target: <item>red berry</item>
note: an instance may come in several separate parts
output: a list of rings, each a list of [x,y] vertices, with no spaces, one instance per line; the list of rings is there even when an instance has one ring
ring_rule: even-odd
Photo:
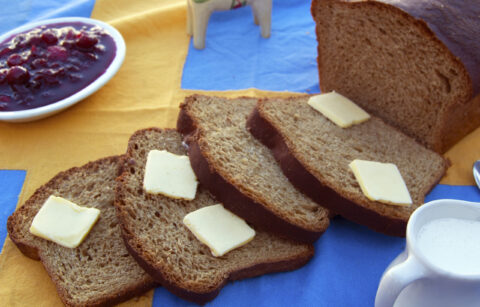
[[[4,49],[0,50],[0,57],[2,57],[7,54],[11,51],[12,51],[9,47],[5,47],[7,48],[2,48]]]
[[[75,36],[75,32],[73,28],[65,28],[69,30],[68,31],[65,37],[67,38],[65,39],[74,39],[76,35]]]
[[[94,46],[98,41],[98,39],[94,37],[92,37],[82,32],[76,43],[76,45],[80,48],[84,49],[88,49]]]
[[[41,35],[41,39],[46,43],[50,45],[51,45],[55,44],[58,40],[58,39],[52,31],[46,31]]]
[[[46,59],[42,58],[38,58],[33,60],[31,66],[34,68],[46,67],[47,66],[47,62]]]
[[[7,60],[7,63],[10,67],[19,65],[23,64],[24,61],[22,57],[18,54],[13,54],[9,56]]]
[[[36,35],[32,35],[30,36],[29,37],[27,41],[26,39],[26,43],[29,45],[38,45],[42,43],[42,40],[40,36]]]
[[[12,66],[8,71],[6,76],[7,80],[10,84],[20,84],[24,83],[28,81],[30,76],[29,72],[23,67],[21,66]]]

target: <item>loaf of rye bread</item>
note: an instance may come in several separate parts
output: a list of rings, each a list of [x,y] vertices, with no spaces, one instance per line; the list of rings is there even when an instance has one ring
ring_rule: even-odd
[[[26,256],[41,261],[53,282],[63,303],[68,306],[99,306],[114,305],[153,288],[156,284],[153,280],[136,262],[129,254],[123,242],[113,203],[114,199],[115,179],[119,173],[119,163],[120,157],[114,156],[92,162],[80,167],[72,168],[57,175],[40,188],[19,208],[8,218],[7,227],[10,238]],[[32,235],[29,231],[32,220],[47,198],[52,194],[65,198],[82,206],[93,207],[97,208],[101,211],[99,219],[85,239],[77,248],[68,248]]]
[[[199,95],[194,95],[186,98],[182,105],[177,124],[178,131],[189,136],[185,138],[189,146],[188,153],[193,168],[200,182],[219,200],[230,210],[259,228],[286,236],[297,241],[313,242],[323,233],[329,224],[328,211],[295,189],[283,174],[270,151],[252,136],[246,129],[246,119],[255,106],[257,99],[244,97],[232,99]]]
[[[263,143],[270,148],[285,174],[296,187],[314,200],[346,218],[382,233],[398,236],[405,236],[406,227],[410,214],[423,203],[425,196],[441,178],[446,171],[447,161],[438,154],[424,147],[411,138],[374,116],[365,122],[346,128],[339,127],[307,104],[308,96],[285,99],[280,98],[265,99],[258,102],[257,106],[248,119],[247,125],[250,132]],[[369,200],[363,193],[348,164],[355,159],[393,163],[397,166],[408,188],[413,202],[411,206],[395,206]]]
[[[152,149],[163,150],[180,155],[186,154],[181,135],[174,130],[165,130],[151,128],[138,131],[132,135],[129,141],[123,173],[118,179],[115,204],[120,222],[125,243],[130,252],[143,268],[167,289],[181,298],[202,304],[214,298],[228,280],[236,280],[272,272],[292,270],[304,265],[313,255],[313,246],[287,240],[265,232],[256,231],[256,235],[251,242],[220,257],[214,257],[208,247],[195,238],[182,221],[185,215],[202,207],[219,203],[199,184],[195,199],[191,201],[170,198],[165,196],[149,194],[143,190],[144,169],[148,153]]]
[[[388,0],[366,1],[332,0],[313,0],[311,11],[315,21],[318,44],[318,63],[321,91],[326,92],[334,90],[350,98],[369,112],[380,117],[433,150],[441,154],[480,124],[480,39],[480,4],[474,1],[442,0]]]

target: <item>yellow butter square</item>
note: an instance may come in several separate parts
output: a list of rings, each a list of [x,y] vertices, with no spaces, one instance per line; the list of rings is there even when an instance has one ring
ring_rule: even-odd
[[[218,257],[223,255],[232,250],[250,242],[255,237],[255,231],[243,220],[224,208],[220,203],[216,205],[208,206],[189,213],[184,217],[183,222],[195,236],[199,240],[210,248],[213,255]]]
[[[192,168],[188,157],[184,155],[177,155],[164,150],[153,150],[148,153],[145,169],[144,180],[144,188],[148,193],[157,194],[161,194],[173,198],[180,198],[190,200],[194,200],[198,183]]]
[[[347,98],[335,92],[332,92],[310,97],[308,103],[310,106],[321,113],[330,120],[342,128],[347,128],[355,124],[361,123],[369,119],[370,115],[350,100]]]
[[[30,232],[37,236],[69,248],[75,248],[84,240],[93,226],[99,218],[100,210],[95,208],[82,207],[64,198],[51,195],[46,201],[34,218],[30,228]]]
[[[396,165],[391,163],[383,163],[374,161],[354,160],[349,165],[355,176],[365,196],[371,200],[385,203],[393,205],[402,205],[407,206],[413,203],[407,187]]]

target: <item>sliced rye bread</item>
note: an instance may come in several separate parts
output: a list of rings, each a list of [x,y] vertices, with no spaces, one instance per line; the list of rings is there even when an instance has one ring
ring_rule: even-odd
[[[63,303],[68,306],[104,306],[116,304],[143,293],[157,285],[154,281],[136,262],[129,254],[122,240],[120,227],[117,220],[114,204],[115,179],[119,173],[119,156],[112,156],[92,162],[80,167],[75,167],[58,174],[40,188],[19,208],[8,218],[7,227],[10,238],[26,256],[41,261],[53,282]],[[82,206],[93,207],[100,209],[100,217],[84,241],[76,248],[68,248],[32,235],[29,231],[32,220],[47,198],[52,194],[72,201]]]
[[[200,182],[230,210],[259,228],[286,236],[294,240],[305,242],[314,242],[325,230],[329,226],[328,211],[295,189],[283,174],[271,152],[246,130],[246,119],[255,106],[257,99],[244,97],[233,99],[198,95],[194,95],[186,98],[182,105],[177,124],[177,130],[187,136],[185,139],[189,146],[188,152],[192,166]]]
[[[480,4],[474,1],[442,0],[389,0],[367,1],[335,0],[313,0],[311,10],[315,22],[318,45],[318,63],[321,91],[326,92],[334,90],[350,98],[369,112],[382,118],[433,150],[442,153],[471,131],[480,125],[480,29]]]
[[[145,270],[151,274],[162,286],[181,298],[202,304],[216,297],[228,280],[236,280],[273,272],[292,270],[304,265],[313,255],[313,246],[286,240],[265,232],[257,231],[255,237],[251,242],[220,257],[213,257],[208,247],[195,238],[182,222],[185,215],[202,207],[219,203],[199,184],[195,200],[190,201],[170,198],[165,196],[148,194],[143,189],[144,169],[148,152],[154,149],[163,150],[182,155],[186,154],[181,135],[176,130],[151,128],[135,132],[129,140],[123,174],[118,178],[115,206],[121,223],[124,240],[129,251]]]
[[[382,233],[398,236],[405,236],[406,227],[410,214],[423,203],[425,196],[442,177],[448,165],[447,161],[435,152],[427,149],[409,137],[374,116],[365,122],[345,129],[336,125],[307,104],[308,96],[285,99],[279,98],[265,99],[258,102],[257,106],[250,116],[247,123],[248,129],[254,136],[271,149],[284,173],[297,188],[316,201],[346,218]],[[349,163],[355,159],[359,159],[393,163],[397,165],[407,186],[414,204],[408,207],[389,205],[369,200],[362,192],[358,183],[349,167]]]

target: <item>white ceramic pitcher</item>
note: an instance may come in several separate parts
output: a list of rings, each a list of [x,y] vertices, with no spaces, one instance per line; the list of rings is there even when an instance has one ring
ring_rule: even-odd
[[[404,306],[413,307],[417,306],[428,307],[469,307],[480,306],[480,274],[469,274],[454,272],[445,269],[434,263],[422,253],[417,237],[421,227],[434,220],[446,218],[452,218],[466,220],[480,221],[480,203],[476,203],[456,200],[436,200],[428,203],[420,207],[412,214],[408,223],[406,237],[407,246],[405,251],[400,254],[390,265],[383,274],[377,292],[375,303],[375,307],[400,307]],[[477,265],[475,272],[479,272]],[[480,258],[478,263],[480,267]]]

